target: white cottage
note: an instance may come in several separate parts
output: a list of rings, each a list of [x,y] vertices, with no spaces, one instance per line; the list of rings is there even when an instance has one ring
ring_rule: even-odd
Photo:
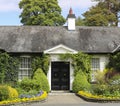
[[[5,51],[11,54],[16,54],[21,57],[21,62],[20,69],[18,77],[20,80],[25,77],[29,76],[31,68],[30,65],[30,59],[33,54],[36,55],[40,55],[44,53],[50,55],[50,63],[47,77],[48,77],[50,88],[50,90],[72,90],[73,74],[74,71],[71,65],[71,61],[63,61],[59,60],[59,54],[70,53],[76,53],[79,51],[81,51],[88,54],[91,54],[93,57],[91,62],[93,71],[98,70],[103,70],[109,59],[108,54],[110,54],[119,51],[120,47],[120,28],[116,27],[93,27],[75,26],[75,16],[72,11],[72,9],[70,9],[67,19],[67,21],[68,25],[66,26],[0,26],[0,49]],[[91,76],[93,76],[92,80],[94,81],[94,75]]]

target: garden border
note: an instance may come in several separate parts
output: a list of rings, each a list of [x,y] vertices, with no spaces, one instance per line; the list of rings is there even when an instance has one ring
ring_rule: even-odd
[[[96,99],[87,97],[76,93],[76,97],[77,96],[88,102],[92,102],[105,103],[120,103],[120,98],[119,100],[115,99],[111,100],[105,99]]]
[[[44,99],[40,100],[36,100],[23,102],[14,103],[6,104],[1,104],[0,106],[14,106],[12,105],[18,106],[16,105],[20,106],[27,105],[25,104],[37,103],[42,102],[40,103],[45,102],[46,102],[47,98],[47,97]]]

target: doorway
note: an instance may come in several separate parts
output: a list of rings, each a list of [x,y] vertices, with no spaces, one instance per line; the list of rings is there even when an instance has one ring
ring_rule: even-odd
[[[70,63],[68,62],[52,62],[51,65],[52,68],[51,73],[51,90],[69,90],[70,88]]]

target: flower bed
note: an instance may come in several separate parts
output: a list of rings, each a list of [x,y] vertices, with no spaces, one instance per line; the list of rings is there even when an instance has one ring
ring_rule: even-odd
[[[108,97],[101,95],[94,95],[88,92],[82,91],[80,91],[76,94],[85,100],[87,101],[94,102],[120,102],[120,97],[114,97],[110,96],[112,97]]]
[[[14,104],[19,103],[25,103],[30,102],[41,101],[45,100],[47,97],[47,93],[44,91],[42,95],[29,98],[21,98],[23,99],[18,98],[13,100],[9,100],[1,101],[0,104],[1,106],[5,106]]]

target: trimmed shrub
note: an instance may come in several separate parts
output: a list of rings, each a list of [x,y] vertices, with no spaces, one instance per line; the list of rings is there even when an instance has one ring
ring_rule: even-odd
[[[1,85],[0,88],[0,101],[9,99],[18,98],[18,94],[17,90],[9,86],[5,85]]]
[[[76,92],[80,91],[81,90],[86,90],[90,89],[90,84],[87,80],[86,76],[85,75],[82,71],[79,71],[75,77],[73,83],[73,91]]]
[[[39,85],[40,89],[40,90],[46,91],[49,92],[49,84],[46,76],[42,70],[43,69],[38,68],[35,72],[33,78],[34,81],[35,79],[36,83],[39,83],[40,87]]]
[[[8,85],[9,97],[10,99],[14,98],[18,98],[18,94],[17,90],[9,86]]]
[[[49,92],[49,86],[48,81],[46,76],[42,70],[42,68],[41,70],[40,68],[36,70],[34,74],[33,79],[25,78],[21,81],[19,85],[20,85],[20,89],[21,88],[26,92],[28,92],[32,90],[40,91],[41,90]]]
[[[30,90],[34,90],[38,91],[41,90],[41,86],[39,82],[36,80],[31,79],[27,78],[24,78],[20,83],[20,88],[22,88],[25,92],[29,92]]]
[[[6,86],[2,86],[1,84],[0,89],[0,101],[5,100],[7,100],[9,98],[9,94],[8,87]]]

